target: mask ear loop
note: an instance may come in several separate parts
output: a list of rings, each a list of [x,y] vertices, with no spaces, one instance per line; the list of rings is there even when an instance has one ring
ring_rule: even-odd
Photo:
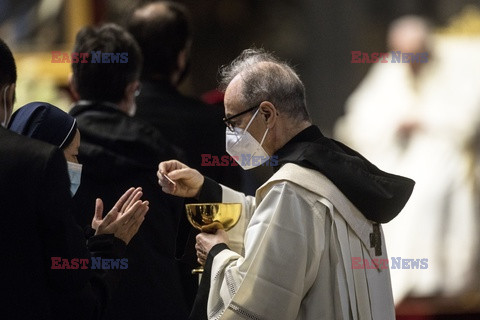
[[[247,131],[247,130],[256,116],[260,109],[261,108],[258,108],[254,115],[247,125],[243,133],[244,135]],[[269,130],[268,126],[267,129],[264,134],[261,140],[260,145],[261,146],[262,146],[267,134]]]
[[[258,108],[254,115],[248,123],[244,130],[243,134],[245,134],[247,131],[249,127],[253,121],[260,109],[261,108]]]
[[[262,146],[267,134],[269,130],[268,126],[267,128],[260,143],[260,146]]]
[[[7,114],[6,97],[6,92],[10,85],[7,85],[4,90],[3,93],[3,101],[5,117],[2,123],[2,126],[7,127],[9,120],[8,118],[7,120]]]

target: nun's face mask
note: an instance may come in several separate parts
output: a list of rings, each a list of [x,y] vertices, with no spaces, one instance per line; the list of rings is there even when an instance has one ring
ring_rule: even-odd
[[[68,172],[71,184],[70,189],[72,197],[74,196],[80,186],[82,169],[82,165],[78,163],[69,162],[67,161]]]
[[[79,149],[80,143],[80,133],[77,128],[75,135],[73,139],[67,147],[63,150],[67,163],[68,171],[70,179],[71,184],[70,189],[72,196],[74,196],[78,189],[81,181],[82,165],[78,163],[77,157]]]

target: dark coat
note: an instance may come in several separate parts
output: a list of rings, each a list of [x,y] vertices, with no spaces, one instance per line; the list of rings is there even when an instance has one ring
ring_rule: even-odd
[[[148,124],[128,116],[114,107],[98,104],[78,104],[69,113],[76,118],[81,135],[81,143],[78,160],[84,165],[81,184],[74,199],[79,210],[75,216],[81,225],[89,224],[91,220],[90,214],[94,208],[95,198],[103,198],[106,213],[128,188],[139,186],[143,188],[143,199],[150,201],[150,209],[142,226],[127,248],[128,269],[112,299],[112,303],[107,311],[107,319],[184,319],[189,309],[186,291],[191,296],[194,289],[194,279],[188,272],[188,267],[181,266],[174,258],[174,249],[179,215],[185,214],[182,200],[163,193],[157,182],[156,172],[160,161],[177,158],[170,145],[156,129]]]
[[[105,281],[106,272],[96,273],[89,269],[53,270],[51,257],[90,259],[90,254],[83,233],[74,220],[71,211],[72,203],[66,162],[62,152],[57,148],[48,144],[21,136],[0,127],[0,210],[2,217],[0,232],[0,243],[2,255],[1,271],[2,297],[0,301],[0,314],[4,317],[14,319],[92,319],[99,318],[108,295],[109,283]],[[91,249],[101,255],[101,250],[111,248],[113,236],[102,236],[100,248],[91,242]]]

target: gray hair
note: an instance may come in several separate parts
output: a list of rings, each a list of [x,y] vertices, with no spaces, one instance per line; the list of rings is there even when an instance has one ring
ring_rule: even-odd
[[[276,57],[262,49],[245,49],[229,66],[223,66],[220,70],[220,90],[225,91],[230,82],[239,74],[243,81],[243,86],[241,94],[244,100],[243,103],[248,107],[252,107],[259,104],[263,101],[269,101],[281,112],[283,112],[292,118],[302,121],[310,121],[310,117],[306,107],[305,92],[305,87],[293,68],[286,63],[279,60]]]

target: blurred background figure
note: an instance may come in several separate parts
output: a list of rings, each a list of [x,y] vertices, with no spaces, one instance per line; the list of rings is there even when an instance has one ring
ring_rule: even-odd
[[[81,185],[74,199],[78,209],[76,217],[80,225],[89,224],[89,218],[84,214],[93,210],[90,204],[94,202],[96,197],[102,198],[107,206],[112,205],[127,186],[141,186],[145,197],[150,199],[150,213],[125,253],[129,263],[126,275],[113,295],[111,303],[106,312],[106,319],[184,319],[189,309],[185,293],[195,289],[187,286],[187,281],[193,281],[191,274],[174,259],[174,245],[179,217],[183,212],[182,202],[172,198],[163,193],[158,186],[155,173],[159,161],[176,157],[171,146],[157,129],[147,123],[132,117],[135,113],[135,97],[140,87],[139,80],[142,62],[141,53],[137,43],[127,31],[115,24],[109,24],[99,27],[84,27],[78,33],[73,51],[77,52],[128,53],[128,63],[92,63],[92,55],[88,57],[88,63],[72,63],[71,89],[78,100],[69,113],[76,118],[82,137],[78,158],[84,166]]]
[[[339,139],[360,152],[383,169],[411,177],[416,181],[416,187],[410,201],[398,217],[384,226],[386,240],[389,256],[405,259],[428,259],[428,266],[425,270],[411,269],[391,270],[394,297],[397,304],[408,296],[419,297],[446,296],[458,295],[478,289],[479,274],[476,266],[478,255],[478,214],[475,202],[474,182],[468,147],[478,124],[480,101],[479,63],[461,64],[458,60],[473,58],[471,47],[467,50],[461,46],[445,45],[445,40],[434,36],[430,24],[423,18],[416,16],[407,16],[394,21],[389,28],[388,43],[390,50],[405,53],[415,53],[428,52],[428,63],[392,63],[392,55],[386,59],[390,62],[374,64],[364,80],[347,100],[346,115],[337,122],[336,134]],[[472,76],[469,71],[477,74]]]
[[[393,22],[389,30],[387,41],[389,50],[407,53],[417,53],[428,52],[428,63],[392,63],[392,54],[387,57],[388,63],[377,63],[372,65],[370,70],[366,77],[348,99],[346,105],[346,116],[338,120],[335,135],[343,141],[364,151],[365,156],[376,160],[379,165],[393,170],[397,169],[397,164],[398,157],[404,154],[413,136],[418,130],[420,125],[416,115],[425,109],[425,100],[430,100],[438,95],[434,86],[438,83],[438,64],[431,52],[431,27],[425,19],[415,16],[407,16]]]

